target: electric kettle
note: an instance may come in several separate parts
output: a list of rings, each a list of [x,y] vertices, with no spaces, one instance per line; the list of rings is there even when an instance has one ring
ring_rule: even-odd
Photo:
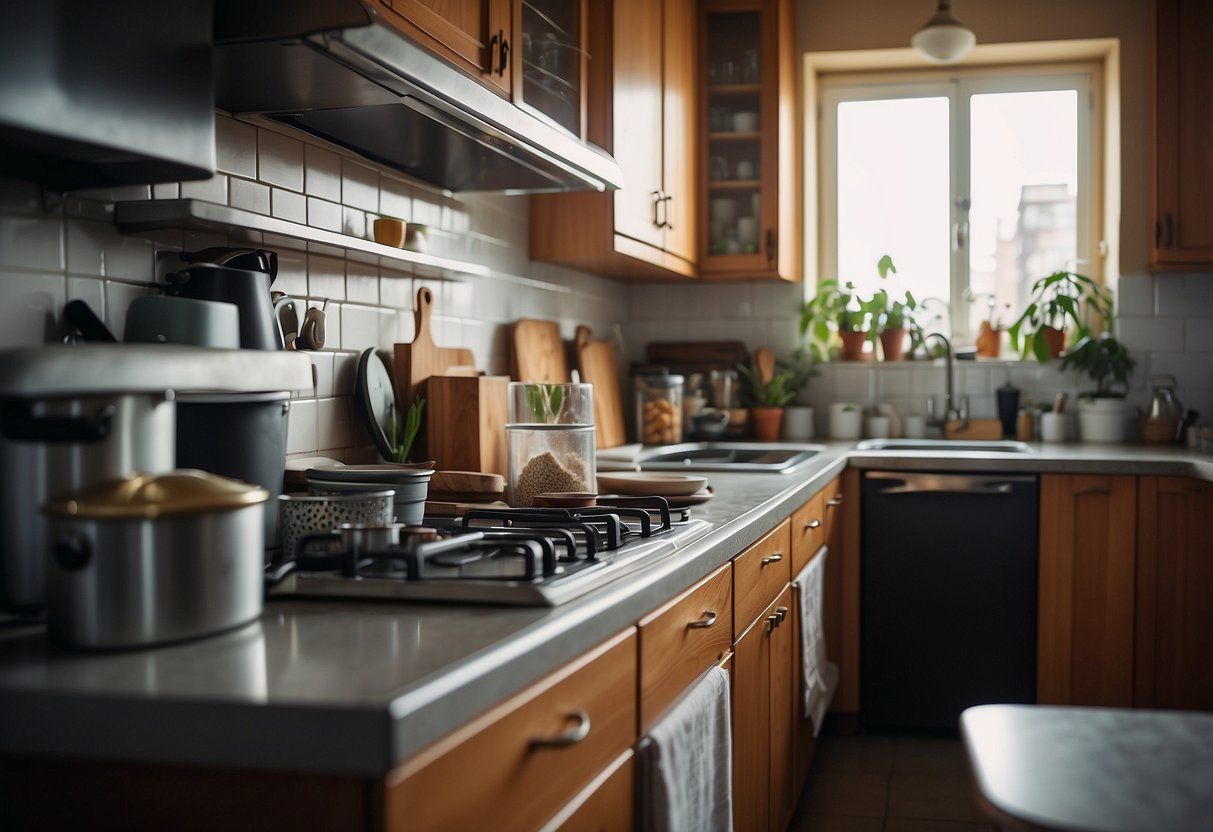
[[[214,247],[195,252],[181,252],[180,258],[191,265],[179,272],[167,274],[169,293],[180,297],[232,303],[238,307],[240,347],[244,349],[278,350],[284,348],[283,335],[271,301],[270,288],[277,274],[277,253],[266,249]]]
[[[1177,385],[1176,379],[1169,375],[1155,375],[1150,378],[1150,384],[1153,390],[1153,395],[1149,413],[1143,428],[1143,441],[1153,444],[1170,444],[1178,441],[1183,420],[1183,408],[1174,393],[1174,389]]]

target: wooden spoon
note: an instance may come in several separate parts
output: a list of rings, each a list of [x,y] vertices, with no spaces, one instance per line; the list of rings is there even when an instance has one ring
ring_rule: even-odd
[[[775,364],[775,354],[772,348],[768,347],[760,347],[755,354],[755,363],[758,377],[760,382],[765,385],[769,383],[774,376]]]

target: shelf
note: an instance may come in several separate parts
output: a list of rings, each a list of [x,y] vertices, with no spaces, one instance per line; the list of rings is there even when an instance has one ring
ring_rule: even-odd
[[[751,132],[712,132],[708,134],[711,141],[733,142],[750,141],[755,141],[761,139],[761,134],[756,131]]]
[[[750,180],[713,180],[709,182],[709,190],[713,191],[722,190],[752,190],[760,188],[762,181],[755,179]]]
[[[236,230],[247,230],[272,234],[365,254],[378,255],[382,260],[429,267],[445,271],[485,277],[491,273],[488,267],[386,246],[375,242],[218,204],[194,199],[175,199],[119,202],[115,204],[115,223],[121,232],[129,233],[179,227],[197,230],[228,232]]]
[[[707,88],[709,95],[759,95],[761,92],[761,85],[757,83],[749,84],[744,83],[740,84],[729,84],[709,85]]]

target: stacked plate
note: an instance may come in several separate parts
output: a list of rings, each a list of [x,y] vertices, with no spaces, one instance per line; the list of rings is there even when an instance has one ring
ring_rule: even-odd
[[[326,465],[307,469],[308,488],[312,493],[321,494],[346,493],[364,491],[372,492],[390,489],[394,491],[395,522],[408,525],[416,525],[421,523],[430,480],[434,472],[430,469],[404,464],[383,463],[379,464],[345,465]]]
[[[661,496],[666,498],[672,508],[683,508],[703,503],[714,496],[706,477],[662,472],[617,472],[605,473],[599,472],[597,478],[600,492],[604,494],[615,494],[627,496]]]

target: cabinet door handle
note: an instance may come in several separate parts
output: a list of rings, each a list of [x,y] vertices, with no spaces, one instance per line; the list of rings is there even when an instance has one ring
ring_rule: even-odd
[[[840,506],[843,502],[843,496],[844,495],[840,494],[834,498],[833,498],[826,502],[826,506],[829,508],[834,508]]]
[[[1164,217],[1165,231],[1165,238],[1164,247],[1169,249],[1173,246],[1174,240],[1174,221],[1171,213],[1167,212]]]
[[[498,61],[499,48],[502,32],[491,36],[488,47],[488,62],[487,60],[488,71],[491,75],[494,71],[494,64]]]
[[[781,605],[776,607],[775,613],[778,617],[780,623],[782,623],[786,618],[789,612],[789,607]]]
[[[766,629],[768,633],[772,631],[780,624],[780,620],[778,615],[772,614],[766,618]]]
[[[700,629],[709,628],[715,625],[717,621],[717,613],[713,610],[709,610],[704,612],[704,617],[696,621],[689,622],[686,628],[693,629]]]
[[[673,212],[672,213],[673,196],[668,194],[664,196],[663,200],[665,204],[665,216],[663,219],[663,227],[668,230],[673,230],[674,226],[672,218]]]
[[[816,529],[822,527],[822,521],[819,519],[815,519],[810,521],[805,522],[804,527],[806,529]]]
[[[1154,246],[1157,250],[1161,245],[1161,239],[1162,229],[1161,222],[1156,220],[1154,228]]]
[[[659,217],[659,207],[662,202],[662,192],[659,190],[655,190],[650,193],[652,200],[652,221],[655,227],[661,228],[662,226]]]
[[[783,561],[783,555],[781,551],[761,559],[761,565],[765,566],[772,563],[777,563]]]
[[[509,65],[509,60],[510,46],[508,40],[504,36],[503,31],[501,35],[499,57],[498,74],[503,77]]]
[[[774,263],[776,256],[776,237],[774,229],[768,229],[766,235],[766,252],[768,263]]]
[[[530,743],[531,747],[538,747],[555,748],[571,746],[580,742],[588,736],[591,726],[591,721],[587,711],[578,709],[568,715],[568,718],[577,720],[577,724],[565,732],[552,737],[536,737],[531,739]]]

